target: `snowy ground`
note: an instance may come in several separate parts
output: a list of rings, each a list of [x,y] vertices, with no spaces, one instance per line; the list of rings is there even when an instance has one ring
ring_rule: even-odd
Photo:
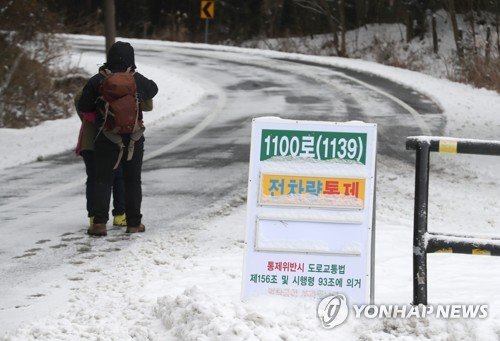
[[[9,331],[1,339],[12,340],[40,339],[181,340],[234,340],[247,339],[270,340],[316,340],[320,339],[363,340],[429,339],[444,340],[498,340],[500,336],[500,259],[493,257],[475,257],[463,255],[429,255],[429,304],[458,302],[487,303],[490,307],[490,317],[485,320],[446,320],[433,318],[410,320],[357,320],[351,317],[348,322],[332,331],[322,329],[315,313],[316,302],[255,300],[245,303],[240,302],[241,273],[243,264],[245,207],[240,198],[227,198],[215,216],[188,217],[174,229],[158,231],[135,238],[132,246],[119,257],[97,258],[80,273],[67,275],[86,279],[72,282],[51,282],[49,277],[42,279],[49,285],[62,288],[65,293],[58,302],[48,302],[43,318],[26,317],[21,320],[0,320],[0,331]],[[500,158],[433,155],[431,161],[430,230],[491,235],[498,235],[500,211],[498,197]],[[375,299],[377,303],[410,303],[412,299],[412,241],[414,172],[412,166],[387,157],[378,157],[376,258],[376,280]],[[500,96],[494,92],[482,90],[417,73],[362,61],[288,54],[266,51],[183,44],[189,46],[311,61],[331,65],[337,65],[381,75],[425,93],[441,106],[447,119],[447,136],[497,140],[500,126]],[[33,160],[39,155],[59,152],[72,147],[78,120],[71,119],[46,123],[38,127],[17,131],[0,129],[2,168]],[[198,101],[205,88],[193,84],[195,77],[149,65],[139,67],[145,73],[161,73],[164,82],[161,87],[171,89],[171,96],[155,103],[164,115],[183,109]],[[48,136],[62,143],[55,149],[49,140],[32,141],[35,128],[38,136]],[[153,46],[170,43],[133,40],[134,44]],[[82,65],[90,72],[95,71],[97,61],[91,60]],[[106,240],[95,242],[98,249],[112,248]],[[70,260],[76,264],[84,261],[83,254]],[[145,212],[154,218],[159,215],[154,212]],[[7,145],[14,138],[17,144]],[[12,331],[11,324],[20,326]]]

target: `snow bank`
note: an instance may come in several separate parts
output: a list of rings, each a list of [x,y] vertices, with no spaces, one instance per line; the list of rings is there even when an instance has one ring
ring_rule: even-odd
[[[278,337],[287,338],[293,335],[290,339],[300,340],[311,339],[320,335],[315,331],[317,324],[315,313],[315,305],[310,302],[291,302],[284,299],[273,300],[278,309],[261,309],[267,305],[267,301],[256,301],[249,304],[242,304],[237,300],[229,301],[213,295],[196,286],[186,289],[180,296],[167,296],[159,299],[155,311],[165,327],[175,337],[180,340],[243,340],[247,339],[274,340]]]

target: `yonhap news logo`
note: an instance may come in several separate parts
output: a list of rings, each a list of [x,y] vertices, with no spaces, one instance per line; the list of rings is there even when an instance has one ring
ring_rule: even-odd
[[[341,294],[334,295],[328,296],[321,300],[318,305],[317,310],[318,316],[324,328],[329,329],[333,328],[343,323],[347,318],[349,313],[349,309],[347,305],[347,298]]]
[[[384,304],[380,305],[354,305],[349,309],[346,296],[339,294],[324,297],[319,303],[317,307],[317,313],[322,325],[325,329],[331,329],[344,323],[350,314],[356,318],[379,319],[400,319],[423,318],[432,317],[440,319],[484,319],[488,317],[489,309],[488,305],[484,304],[473,305],[471,304],[444,304],[430,305],[426,306],[422,305],[415,306],[411,305]]]

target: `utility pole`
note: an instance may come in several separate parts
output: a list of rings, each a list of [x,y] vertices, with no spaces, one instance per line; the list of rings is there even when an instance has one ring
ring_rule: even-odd
[[[116,34],[115,21],[115,5],[114,0],[105,0],[105,31],[106,49],[106,53],[115,41]]]

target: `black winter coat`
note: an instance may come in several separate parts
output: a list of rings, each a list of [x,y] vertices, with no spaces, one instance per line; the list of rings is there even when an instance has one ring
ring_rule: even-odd
[[[109,51],[107,57],[107,61],[99,70],[108,69],[112,72],[125,72],[129,67],[134,71],[136,67],[135,65],[134,50],[130,44],[121,42],[116,42]],[[97,100],[100,96],[99,89],[101,83],[104,78],[102,74],[98,73],[89,79],[82,91],[82,95],[77,106],[79,112],[98,112],[98,109],[101,109]],[[155,82],[145,77],[137,71],[134,76],[136,82],[138,98],[141,103],[152,98],[158,93],[158,88]],[[96,115],[96,123],[100,126],[102,119],[101,115]],[[138,119],[142,120],[142,111]]]

